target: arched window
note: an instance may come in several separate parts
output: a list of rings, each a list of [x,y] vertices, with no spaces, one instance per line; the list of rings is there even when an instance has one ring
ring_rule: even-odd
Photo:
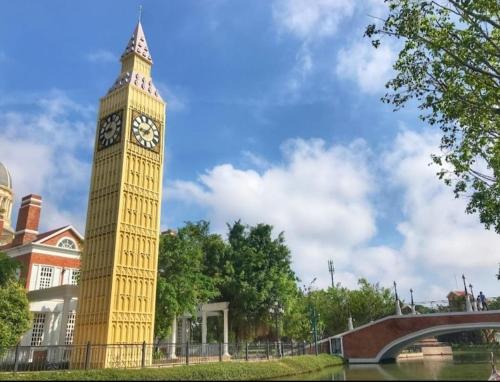
[[[57,246],[63,248],[73,249],[75,250],[77,249],[76,244],[73,240],[68,238],[63,238],[65,239],[60,240]]]

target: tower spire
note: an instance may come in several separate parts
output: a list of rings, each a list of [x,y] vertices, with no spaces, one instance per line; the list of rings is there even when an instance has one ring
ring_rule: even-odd
[[[138,23],[141,23],[142,15],[142,9],[143,11],[142,6],[143,5],[139,5],[139,12]]]
[[[141,22],[142,12],[142,5],[139,14],[139,20],[133,33],[121,57],[122,61],[127,56],[134,53],[142,58],[152,64],[153,63]]]

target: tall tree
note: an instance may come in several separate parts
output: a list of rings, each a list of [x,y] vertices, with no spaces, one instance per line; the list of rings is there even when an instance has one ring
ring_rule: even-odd
[[[389,12],[380,27],[374,24],[367,26],[366,35],[372,38],[372,44],[377,48],[381,43],[380,37],[387,36],[402,40],[402,48],[394,65],[396,76],[385,85],[390,91],[382,98],[385,102],[393,104],[396,111],[415,99],[421,112],[420,118],[431,125],[438,125],[442,131],[441,153],[433,155],[433,159],[441,168],[437,175],[447,184],[453,186],[455,196],[469,196],[466,213],[479,213],[480,220],[488,229],[493,228],[500,234],[500,90],[500,4],[498,0],[447,0],[433,1],[411,0],[386,0]]]
[[[265,334],[260,329],[267,328],[266,334],[270,334],[274,316],[270,311],[275,302],[279,303],[287,314],[290,310],[297,292],[296,277],[291,267],[291,259],[290,252],[285,243],[284,234],[280,233],[276,238],[272,237],[272,226],[265,224],[260,224],[251,227],[243,225],[239,220],[232,225],[228,225],[229,232],[228,239],[230,248],[225,259],[225,266],[223,282],[221,286],[222,297],[230,303],[230,324],[235,334],[237,340],[252,338]]]
[[[207,302],[218,295],[215,280],[204,273],[204,248],[207,244],[209,223],[203,222],[197,223],[188,223],[176,233],[162,235],[160,239],[156,306],[155,337],[164,338],[170,333],[173,317],[186,313],[194,314],[198,305]]]
[[[28,330],[32,319],[25,288],[21,284],[16,277],[16,273],[20,265],[17,261],[11,259],[5,254],[0,252],[0,352],[8,347],[16,344],[24,333]]]

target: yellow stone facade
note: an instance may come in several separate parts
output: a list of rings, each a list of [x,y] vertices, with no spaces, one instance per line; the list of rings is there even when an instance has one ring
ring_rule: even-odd
[[[122,66],[120,75],[108,94],[101,99],[96,134],[87,217],[74,341],[75,345],[94,344],[153,344],[153,339],[160,221],[166,106],[152,83],[151,74],[152,62],[142,28],[139,22],[121,60]],[[92,352],[92,362],[96,367],[130,366],[141,362],[141,352],[136,349],[125,354],[121,351],[119,346]],[[74,355],[73,362],[80,358]],[[150,355],[145,361],[150,363]]]

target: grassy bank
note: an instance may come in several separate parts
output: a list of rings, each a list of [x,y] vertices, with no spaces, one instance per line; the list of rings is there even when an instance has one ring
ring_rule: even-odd
[[[27,372],[11,373],[0,373],[0,380],[262,380],[310,372],[342,364],[343,360],[338,357],[324,354],[318,356],[306,355],[274,361],[252,362],[230,362],[163,368],[135,369],[119,369],[60,371]]]

